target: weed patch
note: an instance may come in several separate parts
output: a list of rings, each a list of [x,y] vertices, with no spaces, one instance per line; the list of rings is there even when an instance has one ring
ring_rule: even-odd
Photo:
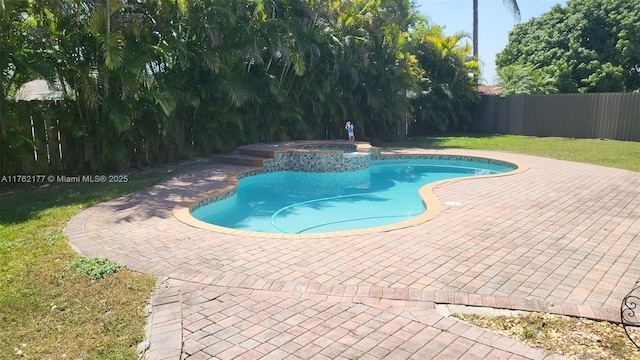
[[[453,316],[469,323],[495,331],[503,336],[522,341],[533,347],[544,349],[548,353],[558,354],[574,359],[610,360],[615,359],[625,360],[629,359],[640,360],[640,352],[627,337],[622,326],[604,321],[595,321],[543,313],[531,313],[517,316],[501,316],[493,317],[474,314],[454,314]],[[633,339],[640,338],[640,332],[632,331]]]
[[[106,258],[101,258],[97,257],[91,258],[82,257],[77,259],[69,264],[67,268],[75,271],[77,275],[89,277],[93,280],[102,279],[109,275],[113,274],[124,267]]]

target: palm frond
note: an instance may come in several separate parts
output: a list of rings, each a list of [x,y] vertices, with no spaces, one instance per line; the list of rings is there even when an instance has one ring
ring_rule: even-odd
[[[107,37],[102,45],[103,54],[106,67],[110,70],[114,70],[119,68],[123,64],[124,58],[124,41],[122,33],[119,31],[110,34],[108,38]]]
[[[226,79],[221,81],[220,86],[221,90],[227,93],[228,97],[231,101],[234,106],[239,107],[243,105],[253,97],[253,93],[249,87],[245,85],[242,81],[234,78],[230,79]]]

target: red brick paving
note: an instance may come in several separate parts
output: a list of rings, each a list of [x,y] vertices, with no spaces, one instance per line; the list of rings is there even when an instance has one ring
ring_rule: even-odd
[[[456,150],[436,152],[508,158],[529,164],[527,172],[508,176],[461,180],[437,185],[435,195],[442,201],[460,201],[462,206],[445,206],[443,212],[430,221],[407,228],[374,234],[292,239],[235,235],[191,227],[175,219],[172,212],[173,207],[200,194],[227,186],[226,176],[244,168],[231,165],[205,163],[148,189],[86,209],[69,222],[66,233],[73,247],[87,256],[104,256],[125,265],[130,269],[159,276],[159,284],[153,299],[148,359],[260,358],[345,359],[356,357],[363,359],[441,359],[464,358],[546,359],[555,358],[517,342],[438,313],[435,303],[540,311],[612,321],[618,321],[620,302],[640,277],[640,173],[516,154]]]

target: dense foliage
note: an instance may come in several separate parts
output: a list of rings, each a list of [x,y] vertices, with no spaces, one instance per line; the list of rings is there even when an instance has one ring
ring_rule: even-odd
[[[501,68],[497,69],[497,86],[501,94],[548,94],[558,92],[554,84],[555,80],[539,69],[526,65],[514,64],[516,65],[508,65]]]
[[[479,75],[478,70],[478,62],[471,55],[471,49],[470,45],[460,46],[459,42],[466,36],[463,32],[448,36],[444,34],[441,27],[435,26],[428,27],[420,25],[413,30],[413,51],[425,72],[425,76],[420,89],[423,92],[413,99],[414,109],[413,135],[423,135],[439,131],[443,132],[452,129],[460,129],[464,130],[471,121],[471,106],[478,100],[478,93],[470,90],[476,83]]]
[[[535,67],[552,77],[558,90],[562,92],[624,92],[640,90],[640,0],[568,0],[566,8],[556,5],[548,12],[526,23],[518,24],[510,34],[508,46],[497,56],[497,64],[500,69],[510,65],[523,65]]]
[[[49,135],[62,137],[64,156],[60,167],[39,170],[71,173],[110,171],[227,151],[241,144],[288,139],[344,138],[344,123],[348,120],[355,124],[358,140],[403,138],[408,121],[434,123],[424,127],[451,130],[462,128],[468,119],[466,107],[475,101],[477,67],[468,50],[438,31],[428,37],[423,34],[433,27],[418,15],[409,0],[304,1],[300,0],[166,0],[62,0],[58,1],[12,0],[0,6],[0,68],[0,173],[14,173],[32,170],[25,165],[34,149],[46,146],[31,134],[31,116],[62,133]],[[54,106],[32,106],[10,101],[23,83],[42,77],[61,89],[65,99]],[[425,109],[432,109],[431,115],[424,116]]]

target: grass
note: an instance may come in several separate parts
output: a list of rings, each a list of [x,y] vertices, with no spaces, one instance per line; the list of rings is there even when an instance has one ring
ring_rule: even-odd
[[[70,248],[63,233],[66,222],[84,208],[157,183],[164,176],[159,172],[152,175],[140,176],[125,183],[55,184],[45,187],[0,183],[0,358],[51,359],[134,359],[138,357],[137,345],[144,339],[146,318],[145,306],[150,297],[155,281],[153,277],[123,269],[103,278],[79,275],[76,268],[95,269],[97,263],[89,261],[88,265],[77,259],[81,257]],[[117,270],[117,265],[107,265],[109,273]]]
[[[551,137],[536,137],[505,135],[484,135],[465,134],[461,135],[453,135],[411,138],[407,140],[380,144],[385,147],[395,147],[437,149],[454,148],[480,150],[500,151],[532,155],[563,160],[606,166],[640,172],[640,142],[631,142],[611,140],[583,139],[575,139]]]

